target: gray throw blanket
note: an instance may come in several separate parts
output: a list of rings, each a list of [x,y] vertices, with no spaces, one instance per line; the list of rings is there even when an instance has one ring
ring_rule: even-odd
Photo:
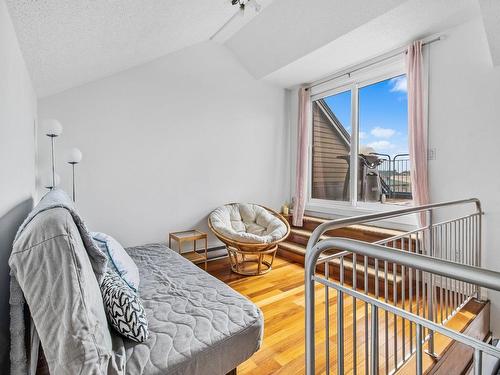
[[[89,257],[98,282],[100,283],[106,268],[107,258],[94,243],[82,219],[77,212],[72,201],[64,191],[56,189],[46,194],[29,215],[20,227],[16,235],[15,242],[23,232],[27,225],[40,213],[55,208],[62,208],[68,210],[76,225],[80,234],[85,248]],[[26,305],[23,293],[19,284],[16,279],[14,272],[11,271],[10,296],[10,320],[11,350],[10,355],[12,375],[28,373],[28,368],[25,335],[26,331],[24,313]]]

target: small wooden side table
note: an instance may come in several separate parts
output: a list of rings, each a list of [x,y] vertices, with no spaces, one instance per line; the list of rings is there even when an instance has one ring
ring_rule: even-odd
[[[178,245],[178,251],[181,255],[195,264],[204,263],[205,270],[207,269],[207,265],[208,237],[206,233],[193,229],[194,230],[189,230],[170,233],[169,236],[169,248],[173,249],[172,248],[172,240],[177,241]],[[182,253],[182,243],[192,241],[193,241],[193,251]],[[197,252],[197,240],[204,240],[204,253]]]

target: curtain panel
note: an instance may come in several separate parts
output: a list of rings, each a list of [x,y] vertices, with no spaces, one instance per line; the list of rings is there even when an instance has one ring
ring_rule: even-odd
[[[406,65],[407,73],[408,105],[408,127],[411,181],[413,200],[416,206],[430,203],[429,195],[428,174],[428,135],[427,122],[425,118],[424,101],[425,92],[423,82],[423,66],[422,41],[416,41],[407,47],[407,53]],[[420,224],[425,226],[425,214],[420,215]]]
[[[304,88],[300,88],[298,94],[299,94],[298,121],[297,154],[296,167],[296,178],[294,202],[293,219],[292,221],[294,226],[302,226],[306,200],[307,180],[308,148],[309,121],[311,116],[311,109],[310,90]]]

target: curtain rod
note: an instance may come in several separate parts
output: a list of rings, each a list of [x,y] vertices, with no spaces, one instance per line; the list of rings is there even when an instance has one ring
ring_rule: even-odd
[[[308,90],[346,75],[349,76],[353,73],[366,68],[380,63],[386,61],[399,55],[406,52],[406,47],[403,47],[396,50],[371,59],[367,62],[363,63],[351,68],[351,70],[345,70],[339,73],[329,77],[306,86],[306,90]],[[422,43],[422,47],[444,39],[442,35],[436,37]]]

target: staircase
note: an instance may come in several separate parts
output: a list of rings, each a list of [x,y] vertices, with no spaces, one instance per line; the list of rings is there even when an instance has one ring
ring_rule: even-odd
[[[310,216],[304,216],[303,227],[296,227],[292,225],[292,215],[284,215],[290,224],[291,228],[291,232],[287,240],[279,244],[279,255],[286,258],[302,263],[304,262],[306,244],[315,228],[321,224],[330,220],[322,218]],[[364,225],[355,225],[326,232],[322,239],[330,237],[344,237],[372,243],[392,237],[404,234],[404,232],[396,230]]]
[[[306,364],[306,375],[314,375],[318,368],[336,368],[336,372],[342,374],[357,368],[357,373],[402,375],[417,374],[482,374],[483,357],[487,355],[500,359],[500,350],[488,342],[490,335],[490,303],[482,299],[484,289],[500,291],[500,273],[481,268],[482,209],[478,199],[465,199],[406,208],[388,213],[373,214],[326,222],[322,227],[324,235],[323,240],[317,240],[310,230],[325,222],[322,218],[306,218],[303,228],[294,228],[294,232],[280,250],[283,256],[294,256],[298,262],[305,254]],[[428,219],[427,224],[405,233],[358,225],[423,212]],[[325,264],[338,270],[343,265],[344,283],[318,271]],[[373,286],[377,277],[392,286],[394,298]],[[317,337],[329,337],[324,349],[317,345]],[[360,267],[364,277],[365,285],[354,284],[360,277]],[[304,252],[304,243],[307,238],[315,238],[314,243],[309,243]],[[436,210],[440,210],[439,222],[432,219]],[[351,273],[352,283],[344,277]],[[392,272],[388,272],[388,264],[393,264]],[[323,286],[325,293],[316,293]],[[329,251],[339,253],[333,258]],[[354,241],[364,236],[364,242]],[[366,284],[368,278],[370,282],[369,290]],[[461,214],[456,214],[459,205]],[[332,262],[339,257],[341,262]],[[360,319],[359,311],[365,315]],[[394,251],[395,247],[404,251]],[[385,272],[380,272],[381,264]],[[369,266],[360,265],[361,261]]]
[[[296,227],[292,225],[292,215],[284,215],[290,224],[291,228],[290,234],[286,241],[281,242],[278,247],[278,256],[291,260],[304,265],[306,245],[312,233],[317,226],[330,220],[317,217],[309,216],[304,216],[303,227]],[[344,237],[372,243],[404,234],[404,232],[396,230],[364,225],[352,225],[352,226],[341,228],[326,232],[321,238],[322,239],[333,237]],[[403,279],[401,267],[397,267],[395,282],[392,277],[387,284],[389,298],[393,298],[394,294],[394,285],[396,285],[396,296],[401,296],[403,288]],[[344,258],[344,281],[350,285],[353,285],[353,260],[351,256]],[[375,289],[375,278],[376,272],[373,259],[369,258],[367,271],[368,281],[368,291],[373,293]],[[365,280],[363,259],[358,257],[356,269],[356,285],[363,287]],[[330,264],[330,276],[338,280],[340,277],[340,259],[334,259]],[[384,275],[385,271],[383,266],[378,269],[379,283],[379,292],[383,295],[385,291]],[[393,269],[393,265],[389,263],[387,271],[392,275]],[[324,272],[324,268],[321,264],[318,268],[318,272]],[[405,291],[408,287],[408,281],[405,284]],[[333,249],[330,254],[337,253]],[[399,247],[397,243],[395,247]]]
[[[423,373],[430,375],[466,374],[471,368],[474,350],[447,337],[438,333],[435,336],[434,350],[437,358],[429,355],[428,351],[428,344],[424,344],[424,349],[422,361]],[[448,321],[443,325],[453,330],[482,341],[486,341],[490,334],[490,305],[489,301],[481,301],[473,298]],[[416,356],[414,353],[400,369],[396,371],[394,375],[411,375],[415,374]]]

